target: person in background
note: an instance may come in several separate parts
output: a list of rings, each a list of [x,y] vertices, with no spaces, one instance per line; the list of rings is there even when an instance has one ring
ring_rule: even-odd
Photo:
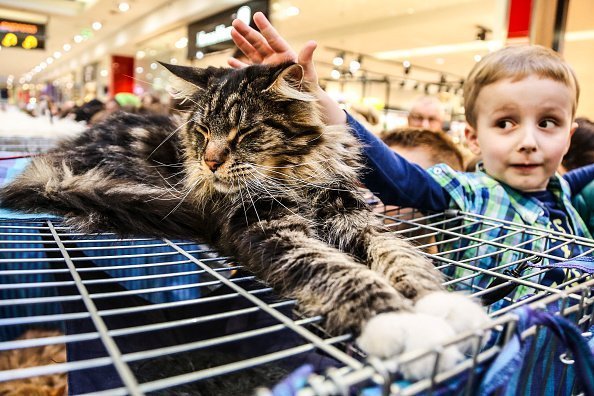
[[[460,254],[452,259],[469,263],[479,268],[500,269],[515,263],[516,270],[529,279],[547,285],[561,284],[582,275],[560,267],[556,260],[544,259],[544,264],[556,266],[553,270],[544,271],[530,267],[525,251],[545,252],[562,260],[586,252],[583,246],[564,243],[554,235],[558,232],[593,238],[571,202],[572,195],[578,194],[594,177],[594,164],[560,177],[556,171],[569,147],[571,137],[577,126],[574,120],[579,94],[579,86],[572,68],[555,51],[539,46],[522,46],[508,47],[488,54],[471,70],[464,87],[464,103],[467,125],[465,133],[469,146],[476,155],[481,155],[480,171],[471,173],[459,172],[444,164],[437,165],[426,171],[412,164],[397,154],[345,112],[319,86],[313,60],[316,43],[309,40],[298,55],[278,33],[262,13],[255,13],[253,17],[259,32],[237,19],[233,23],[232,38],[253,63],[278,64],[284,61],[298,62],[303,68],[303,79],[312,85],[328,124],[346,124],[363,145],[363,154],[368,171],[363,176],[363,183],[386,204],[440,212],[450,209],[478,214],[546,231],[547,238],[534,238],[531,233],[511,233],[502,235],[499,227],[482,230],[481,222],[468,222],[460,231],[467,236],[480,231],[483,236],[509,247],[501,251],[495,244],[474,242],[472,238],[457,238],[446,242],[444,248],[451,250],[459,249]],[[477,275],[460,266],[450,264],[444,270],[445,275],[457,278],[472,274],[472,287],[481,290],[488,287],[494,278],[486,274]],[[534,290],[520,286],[509,291],[513,298],[493,301],[492,309],[498,309]],[[245,63],[230,59],[231,67],[246,67]]]
[[[447,134],[424,129],[416,129],[411,128],[407,129],[395,130],[381,136],[384,143],[401,156],[410,162],[420,165],[422,168],[427,169],[439,163],[445,163],[453,169],[459,171],[464,170],[464,163],[462,154],[458,148]]]
[[[437,131],[442,131],[444,122],[445,112],[442,103],[435,97],[426,95],[418,98],[414,101],[408,115],[408,127],[415,128]]]
[[[569,171],[577,169],[594,163],[594,123],[586,118],[577,118],[576,120],[578,127],[572,137],[569,150],[563,158],[559,171],[563,174]],[[573,199],[574,205],[588,226],[590,233],[594,235],[594,181],[592,181],[578,194]]]

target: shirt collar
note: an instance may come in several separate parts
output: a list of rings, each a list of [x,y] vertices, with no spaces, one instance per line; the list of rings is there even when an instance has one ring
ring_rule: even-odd
[[[483,162],[477,163],[477,170],[484,173],[489,179],[493,180],[494,184],[502,187],[509,197],[511,206],[520,216],[526,224],[533,225],[544,215],[545,211],[541,202],[535,198],[527,196],[513,188],[493,178],[485,172]],[[564,208],[570,197],[569,185],[557,173],[550,178],[547,186],[547,190],[551,191],[557,200],[563,203]]]

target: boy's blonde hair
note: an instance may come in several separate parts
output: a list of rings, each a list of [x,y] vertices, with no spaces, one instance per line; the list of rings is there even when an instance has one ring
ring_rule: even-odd
[[[476,128],[477,116],[475,111],[477,98],[481,89],[486,86],[504,79],[512,79],[512,81],[518,81],[532,75],[557,81],[570,87],[575,93],[575,99],[572,105],[572,117],[575,116],[579,95],[579,85],[573,69],[569,65],[559,54],[551,49],[536,45],[523,45],[521,46],[510,46],[486,55],[470,72],[464,86],[464,104],[466,119],[471,127]]]

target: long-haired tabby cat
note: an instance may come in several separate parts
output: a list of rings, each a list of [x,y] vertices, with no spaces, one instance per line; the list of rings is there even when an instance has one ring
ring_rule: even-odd
[[[458,332],[482,325],[488,318],[481,308],[465,297],[444,292],[440,273],[409,244],[389,233],[369,209],[356,187],[359,156],[357,140],[342,127],[325,125],[316,102],[303,81],[301,65],[287,64],[275,66],[253,66],[240,70],[211,67],[204,69],[164,65],[187,86],[182,93],[193,106],[183,127],[179,127],[166,117],[124,114],[111,118],[33,161],[25,172],[0,192],[3,206],[39,212],[48,211],[64,215],[68,224],[85,231],[114,231],[119,233],[207,239],[224,254],[231,255],[285,296],[295,298],[304,313],[324,316],[326,329],[333,333],[352,331],[359,336],[358,343],[367,353],[382,357],[437,344]],[[408,367],[405,374],[412,378],[427,375],[433,368],[432,361]],[[445,348],[440,367],[451,367],[462,355],[456,347]]]

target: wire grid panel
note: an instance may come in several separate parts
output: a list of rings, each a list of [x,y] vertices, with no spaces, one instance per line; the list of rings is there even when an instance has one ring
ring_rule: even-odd
[[[473,355],[449,372],[400,388],[388,385],[397,365],[430,356],[439,357],[439,351],[418,351],[393,361],[369,361],[354,347],[351,334],[328,336],[319,325],[323,318],[302,316],[294,310],[295,301],[280,298],[268,287],[228,257],[221,257],[204,244],[163,239],[121,239],[109,234],[90,236],[71,232],[56,220],[20,221],[0,221],[0,365],[4,354],[61,346],[69,357],[14,367],[0,367],[0,392],[36,378],[67,377],[70,393],[101,395],[182,394],[227,395],[249,394],[256,387],[271,387],[296,368],[307,362],[328,375],[314,376],[304,394],[340,394],[346,389],[381,384],[391,393],[414,394],[432,388],[496,355],[501,343]],[[564,313],[586,330],[591,325],[593,300],[589,293],[594,281],[589,277],[546,286],[540,283],[550,270],[543,268],[515,277],[505,271],[529,261],[549,260],[551,251],[527,250],[528,243],[507,245],[505,236],[520,235],[531,243],[551,238],[560,246],[586,254],[594,251],[594,242],[559,233],[549,233],[464,213],[453,212],[425,215],[413,211],[394,209],[378,213],[394,231],[419,246],[445,275],[449,289],[470,291],[477,299],[499,293],[499,310],[492,309],[493,325],[482,332],[463,335],[452,341],[480,344],[488,333],[504,336],[513,324],[513,315],[504,315],[516,306],[563,300]],[[29,328],[58,330],[41,336],[17,338]],[[490,257],[498,265],[489,269],[480,268],[480,259]],[[500,238],[492,238],[494,228],[502,231]],[[568,292],[565,287],[575,283],[575,287]],[[510,251],[516,259],[508,263]]]

